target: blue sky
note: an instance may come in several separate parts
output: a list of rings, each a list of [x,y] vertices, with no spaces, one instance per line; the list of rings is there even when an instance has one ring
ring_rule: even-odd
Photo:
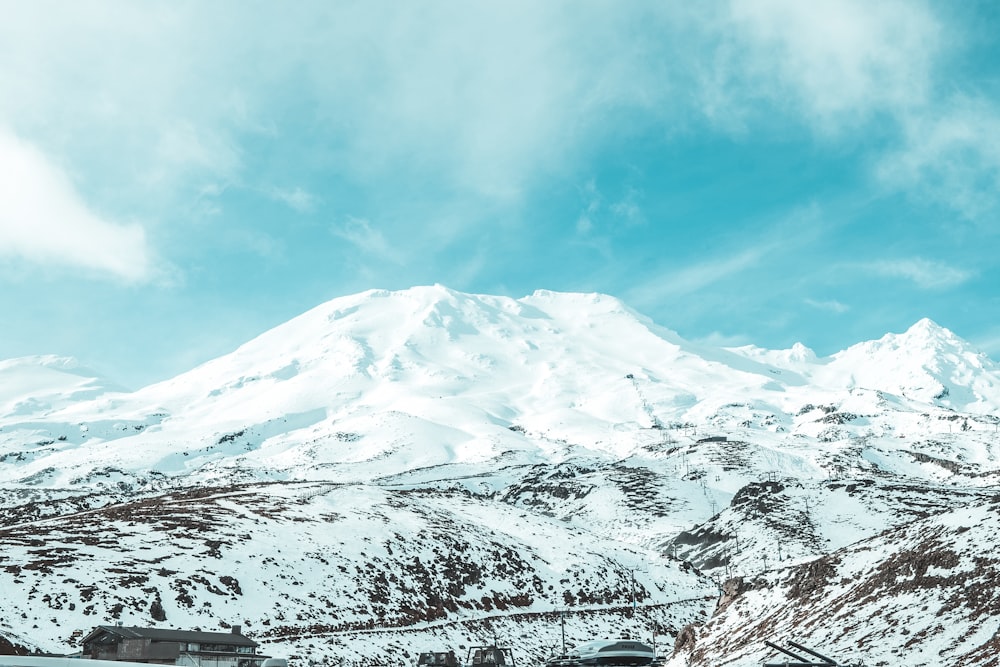
[[[0,359],[37,354],[68,355],[133,388],[183,372],[328,299],[365,290],[440,283],[459,291],[522,296],[538,289],[609,293],[689,339],[784,348],[800,341],[824,355],[930,317],[998,359],[1000,349],[1000,18],[993,3],[753,0],[699,3],[632,2],[455,2],[10,2],[0,32]]]

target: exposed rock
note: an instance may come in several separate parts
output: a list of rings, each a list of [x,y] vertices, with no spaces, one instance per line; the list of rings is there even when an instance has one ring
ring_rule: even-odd
[[[748,584],[743,577],[736,577],[726,580],[722,585],[722,592],[715,613],[717,614],[723,610],[733,601],[745,592],[752,589],[752,585]]]
[[[0,634],[0,655],[27,655],[31,652],[27,647],[13,642],[6,637]]]
[[[752,482],[741,488],[734,496],[730,504],[734,508],[740,508],[747,516],[754,517],[764,515],[773,511],[784,503],[785,499],[778,496],[786,489],[784,485],[778,482]]]
[[[807,598],[822,591],[827,585],[833,581],[837,574],[836,565],[840,562],[836,557],[826,556],[805,564],[794,569],[789,579],[785,582],[788,587],[787,597],[794,600]]]
[[[675,639],[673,653],[676,654],[682,652],[690,652],[694,650],[697,638],[697,626],[694,624],[688,624],[679,631]]]

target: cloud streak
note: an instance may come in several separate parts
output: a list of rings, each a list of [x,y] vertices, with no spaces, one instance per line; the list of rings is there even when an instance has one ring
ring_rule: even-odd
[[[120,224],[103,218],[84,203],[67,174],[54,164],[37,148],[0,127],[0,172],[5,175],[0,181],[0,254],[40,264],[66,265],[90,270],[130,282],[145,282],[153,275],[152,255],[143,228],[135,224]]]
[[[959,268],[940,262],[918,258],[908,258],[873,262],[862,265],[862,268],[871,273],[888,277],[906,279],[922,289],[933,290],[943,290],[957,287],[974,277],[975,273],[969,270]]]
[[[638,307],[647,307],[683,296],[692,296],[711,286],[763,267],[769,275],[775,275],[775,267],[804,254],[815,252],[815,245],[836,226],[828,222],[825,214],[817,204],[812,203],[795,209],[772,221],[752,221],[737,235],[715,241],[723,249],[709,258],[683,266],[679,266],[660,272],[627,291],[626,300]]]
[[[883,156],[876,166],[875,175],[885,187],[910,193],[914,198],[934,201],[946,205],[966,219],[977,223],[989,222],[991,229],[1000,204],[1000,106],[983,99],[961,97],[940,110],[928,110],[907,120],[905,127],[905,139],[901,147]]]
[[[680,296],[692,297],[700,290],[758,265],[764,255],[764,248],[752,248],[736,254],[665,271],[628,291],[626,301],[639,307],[644,307]]]
[[[342,224],[333,226],[331,230],[334,235],[348,242],[363,254],[365,258],[393,263],[399,266],[405,262],[402,253],[390,243],[380,229],[372,225],[370,221],[366,219],[349,216]]]
[[[803,301],[808,305],[819,310],[824,310],[838,314],[842,314],[849,311],[850,307],[837,300],[819,300],[808,298]]]
[[[318,198],[300,187],[297,186],[292,188],[287,188],[271,187],[266,189],[266,193],[270,198],[283,203],[299,213],[308,213],[314,211],[318,203]]]

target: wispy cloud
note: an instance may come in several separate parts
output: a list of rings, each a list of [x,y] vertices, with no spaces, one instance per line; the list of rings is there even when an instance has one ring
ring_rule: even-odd
[[[776,264],[807,252],[835,226],[827,222],[824,213],[816,203],[804,206],[795,208],[775,220],[748,225],[742,234],[717,239],[718,251],[694,263],[670,267],[646,278],[638,285],[626,290],[626,300],[637,307],[643,308],[682,296],[692,296],[711,286],[765,266],[772,275]]]
[[[591,179],[581,189],[581,196],[584,200],[584,206],[578,217],[575,225],[577,234],[584,236],[588,236],[594,232],[596,224],[595,219],[601,208],[603,199],[601,193],[598,191],[595,180]]]
[[[717,331],[713,331],[706,336],[698,338],[695,342],[712,347],[719,347],[723,348],[744,346],[752,342],[746,335],[740,334],[724,334]]]
[[[913,106],[926,97],[928,74],[941,42],[938,25],[923,4],[904,2],[737,0],[690,9],[676,3],[618,6],[566,2],[399,5],[376,2],[356,4],[305,2],[234,13],[230,7],[195,3],[118,4],[112,21],[83,5],[62,6],[54,13],[42,3],[24,3],[6,13],[0,36],[11,61],[0,63],[0,88],[8,122],[41,133],[38,117],[63,128],[64,153],[81,167],[101,166],[94,176],[161,192],[184,184],[195,192],[206,181],[238,180],[247,168],[252,143],[280,142],[306,116],[312,141],[335,148],[337,164],[348,179],[367,186],[416,178],[454,197],[515,204],[546,175],[570,173],[596,149],[628,133],[612,117],[669,132],[696,117],[757,116],[778,106],[825,132],[887,110]],[[604,206],[624,224],[642,221],[641,200],[627,195]],[[316,203],[295,195],[284,201],[297,210]]]
[[[627,226],[641,225],[646,222],[644,213],[640,204],[642,193],[635,188],[629,187],[621,198],[609,205],[609,210],[617,221]]]
[[[901,114],[926,100],[932,81],[932,68],[941,44],[941,23],[920,3],[888,1],[875,4],[858,0],[819,1],[803,3],[792,0],[732,0],[727,11],[715,16],[705,11],[701,18],[723,37],[709,69],[702,67],[701,84],[706,113],[726,124],[738,124],[762,102],[791,111],[823,133],[836,132],[869,119],[873,113]]]
[[[884,186],[906,192],[919,199],[928,199],[944,204],[970,221],[993,223],[1000,208],[1000,107],[986,100],[961,97],[941,109],[927,110],[908,119],[905,125],[905,141],[901,147],[883,156],[876,168],[876,176]]]
[[[873,157],[875,181],[883,187],[905,193],[915,199],[941,203],[971,221],[993,220],[1000,207],[1000,106],[985,97],[960,93],[942,74],[945,58],[956,39],[951,26],[926,3],[891,0],[878,3],[848,0],[801,3],[795,0],[733,0],[714,27],[727,35],[716,49],[711,70],[703,67],[700,81],[704,113],[724,127],[743,128],[766,107],[782,109],[821,135],[839,137],[843,131],[871,123],[876,118],[888,119],[902,141]]]
[[[838,314],[842,314],[849,311],[850,307],[837,300],[817,300],[810,298],[804,299],[804,303],[814,308],[831,312]]]
[[[633,227],[645,223],[645,217],[640,205],[641,191],[628,186],[618,199],[608,203],[605,194],[600,191],[594,179],[590,179],[580,189],[583,205],[576,222],[576,231],[580,236],[589,237],[596,234],[609,235],[613,234],[621,227]]]
[[[208,127],[200,127],[188,122],[176,122],[160,129],[152,154],[154,167],[146,171],[144,177],[148,181],[167,180],[175,178],[178,173],[199,172],[226,179],[235,179],[242,165],[241,151],[228,137]]]
[[[861,265],[863,269],[875,274],[909,280],[922,289],[932,289],[936,290],[953,288],[962,284],[974,277],[975,271],[960,268],[943,263],[921,258],[907,258],[872,262]]]
[[[294,210],[300,213],[305,213],[312,212],[317,206],[318,200],[315,196],[300,187],[297,186],[292,188],[286,188],[272,187],[265,190],[266,194],[273,199],[282,202]]]
[[[0,183],[0,254],[38,264],[61,265],[88,269],[131,282],[142,282],[150,279],[154,272],[152,253],[143,228],[136,224],[122,224],[106,219],[88,207],[81,198],[67,174],[36,147],[22,140],[7,130],[0,128]]]
[[[367,219],[348,216],[344,222],[333,227],[332,232],[337,236],[349,242],[369,258],[386,261],[396,264],[403,264],[402,253],[388,242],[384,234]]]
[[[625,298],[627,302],[641,308],[653,304],[657,304],[666,299],[681,296],[694,296],[698,291],[759,264],[764,254],[764,248],[753,248],[728,256],[722,256],[694,264],[668,269],[628,291]]]
[[[878,117],[905,118],[933,103],[935,63],[949,42],[930,6],[919,2],[736,0],[709,5],[668,3],[619,6],[573,2],[436,4],[400,7],[391,3],[303,3],[239,13],[220,5],[189,3],[118,4],[112,21],[81,4],[46,10],[44,3],[21,3],[0,22],[0,40],[5,46],[0,76],[1,117],[33,137],[56,125],[66,162],[90,174],[92,186],[122,192],[133,208],[170,199],[181,182],[186,207],[206,183],[241,181],[254,159],[280,152],[305,118],[309,140],[324,148],[320,162],[331,176],[392,211],[346,206],[362,219],[379,219],[382,230],[354,221],[337,226],[339,236],[367,252],[400,260],[385,239],[403,235],[412,221],[406,202],[373,196],[393,189],[423,189],[438,210],[422,211],[423,239],[448,237],[456,225],[441,211],[461,209],[463,231],[509,219],[525,191],[578,175],[581,163],[632,132],[663,136],[709,119],[723,126],[764,118],[776,109],[822,135],[837,134]],[[573,221],[579,235],[593,240],[605,226],[643,224],[643,192],[619,191],[585,201]],[[917,126],[913,140],[881,179],[900,188],[920,188],[933,164],[933,153],[916,154]],[[697,266],[676,268],[670,293],[716,281],[730,263],[723,259],[703,273]],[[314,211],[319,200],[301,187],[257,191],[300,212]],[[222,198],[204,198],[207,214],[224,212]],[[972,211],[978,188],[956,198]],[[732,266],[744,268],[756,260],[736,254]],[[991,168],[994,153],[984,151],[980,167]],[[954,184],[968,181],[956,166]]]
[[[1000,328],[995,328],[976,338],[972,341],[977,347],[988,355],[995,361],[1000,361]]]

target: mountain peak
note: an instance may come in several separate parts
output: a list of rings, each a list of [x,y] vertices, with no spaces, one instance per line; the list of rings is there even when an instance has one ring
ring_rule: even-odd
[[[814,351],[800,342],[795,342],[788,351],[788,356],[790,360],[806,362],[814,362],[817,358]]]
[[[928,402],[941,404],[954,409],[972,410],[995,404],[999,396],[992,380],[981,377],[983,369],[994,369],[996,365],[966,341],[928,318],[921,318],[902,334],[888,333],[879,339],[860,343],[834,355],[833,368],[850,377],[851,386],[875,389]]]
[[[910,337],[920,337],[930,339],[946,339],[955,340],[957,338],[953,332],[928,318],[924,317],[912,325],[903,335]]]
[[[880,355],[905,352],[906,356],[911,358],[935,354],[947,348],[958,351],[965,351],[972,348],[969,344],[948,329],[925,317],[917,321],[902,333],[888,333],[876,340],[871,340],[854,345],[839,354],[844,354],[854,350],[860,350],[869,355]]]

